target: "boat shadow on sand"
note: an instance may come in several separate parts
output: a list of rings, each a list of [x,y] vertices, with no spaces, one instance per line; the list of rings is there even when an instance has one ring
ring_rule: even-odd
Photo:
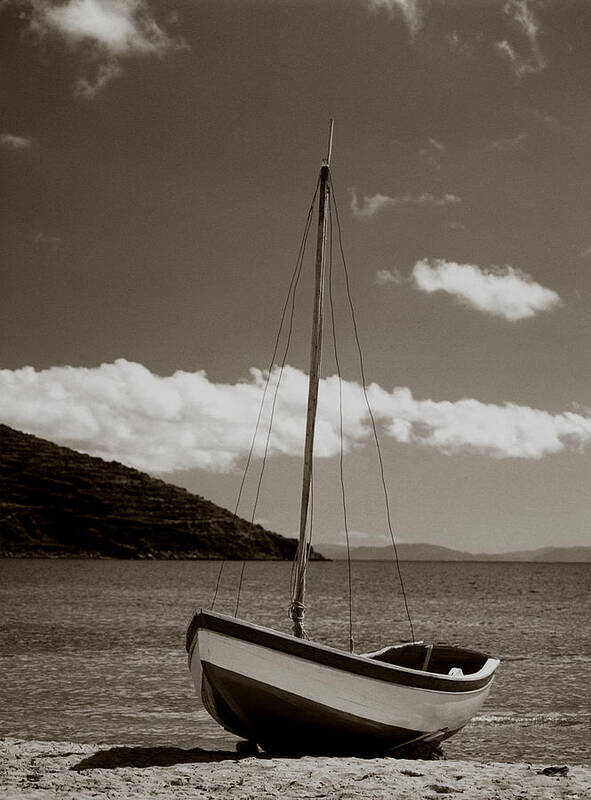
[[[185,749],[167,746],[143,747],[125,747],[119,746],[95,752],[70,768],[74,771],[80,771],[94,769],[113,769],[125,767],[141,768],[156,767],[168,767],[181,764],[210,763],[231,760],[237,761],[249,755],[230,750],[208,750],[200,748]]]
[[[165,746],[149,747],[125,747],[119,746],[95,752],[70,768],[74,771],[81,771],[93,769],[168,767],[181,764],[212,763],[224,761],[237,761],[246,758],[300,758],[300,755],[275,753],[271,754],[256,752],[248,747],[239,747],[235,750],[208,750],[200,748],[185,749]],[[446,758],[439,746],[418,743],[394,754],[390,757],[397,758],[431,760],[440,760]]]

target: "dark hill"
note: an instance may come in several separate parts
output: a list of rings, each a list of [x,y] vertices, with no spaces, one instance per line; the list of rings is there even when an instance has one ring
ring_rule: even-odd
[[[107,462],[0,425],[0,554],[5,556],[228,559],[289,559],[293,557],[298,542],[249,523],[203,498],[115,462]]]

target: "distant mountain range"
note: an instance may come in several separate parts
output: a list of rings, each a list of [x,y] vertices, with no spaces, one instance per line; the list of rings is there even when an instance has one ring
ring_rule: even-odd
[[[574,547],[547,547],[538,549],[491,554],[487,553],[476,554],[427,543],[418,543],[414,544],[402,543],[397,546],[399,559],[406,561],[516,561],[539,562],[591,562],[591,547],[580,546]],[[364,547],[351,548],[351,559],[356,560],[391,560],[393,556],[392,546],[378,547]],[[317,543],[317,549],[328,558],[336,560],[346,559],[346,546]]]
[[[298,542],[236,517],[229,511],[199,496],[115,462],[107,462],[0,425],[0,556],[231,559],[292,559]]]

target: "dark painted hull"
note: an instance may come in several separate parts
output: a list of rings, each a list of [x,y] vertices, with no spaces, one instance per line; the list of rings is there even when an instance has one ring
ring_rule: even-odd
[[[360,756],[386,753],[399,745],[425,737],[421,731],[382,724],[324,706],[295,695],[246,678],[241,675],[203,663],[202,699],[209,713],[228,730],[256,743],[266,752],[279,754],[352,755]],[[455,732],[445,730],[430,738],[431,741],[440,741]]]

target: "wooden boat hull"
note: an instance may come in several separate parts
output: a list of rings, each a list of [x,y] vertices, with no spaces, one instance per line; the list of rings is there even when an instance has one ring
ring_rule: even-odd
[[[490,689],[498,661],[478,654],[484,661],[482,668],[472,675],[453,677],[384,663],[366,656],[353,655],[211,612],[199,612],[190,623],[187,639],[190,670],[197,690],[211,716],[229,731],[255,742],[268,752],[369,755],[386,753],[414,740],[440,741],[461,729],[482,705]],[[471,653],[458,649],[458,654]]]

